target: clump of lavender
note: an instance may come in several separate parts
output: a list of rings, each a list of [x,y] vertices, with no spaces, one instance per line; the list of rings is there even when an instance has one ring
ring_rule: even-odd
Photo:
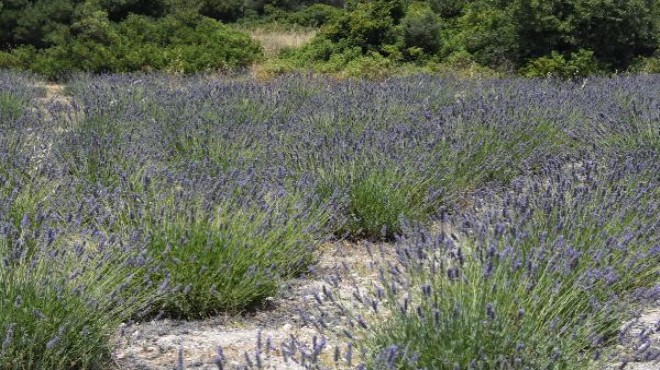
[[[98,240],[94,243],[73,245],[65,238],[48,235],[36,244],[38,248],[31,256],[12,253],[6,235],[0,235],[0,255],[3,265],[0,269],[0,283],[3,288],[0,292],[0,336],[2,343],[0,350],[0,369],[31,368],[46,368],[79,369],[105,367],[111,362],[110,340],[120,323],[139,316],[156,297],[141,288],[142,282],[136,279],[135,267],[130,268],[132,251],[105,240]]]
[[[146,232],[145,249],[148,255],[153,257],[153,265],[158,267],[148,278],[160,297],[154,308],[171,315],[183,317],[203,317],[217,312],[239,310],[250,305],[258,304],[266,298],[275,295],[282,280],[305,273],[317,257],[315,247],[320,240],[318,230],[322,229],[327,216],[325,212],[317,209],[302,209],[294,197],[283,195],[279,196],[271,195],[263,204],[245,204],[229,199],[215,204],[187,203],[181,200],[165,203],[160,207],[146,211],[140,221]]]
[[[25,117],[31,115],[30,107],[34,105],[34,100],[39,97],[43,96],[43,90],[35,86],[38,81],[35,75],[24,73],[16,73],[2,70],[0,73],[0,129],[4,129],[20,124]]]
[[[472,207],[452,215],[443,214],[436,229],[409,225],[397,242],[398,262],[381,264],[378,283],[371,294],[355,291],[362,308],[350,307],[328,298],[325,303],[338,306],[342,316],[348,314],[349,337],[365,351],[369,368],[580,368],[597,359],[602,347],[617,342],[620,323],[629,315],[628,306],[639,290],[656,287],[659,276],[658,236],[654,231],[660,223],[657,211],[660,199],[656,174],[659,170],[655,154],[645,153],[627,159],[601,163],[587,159],[570,168],[548,169],[542,177],[516,180],[509,191],[477,194]]]

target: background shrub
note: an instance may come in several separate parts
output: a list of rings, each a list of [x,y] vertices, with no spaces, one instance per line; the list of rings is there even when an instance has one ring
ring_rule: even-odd
[[[630,71],[634,72],[655,73],[660,73],[660,57],[656,56],[649,57],[639,57],[635,59],[630,67]]]
[[[440,18],[428,7],[421,7],[417,9],[410,7],[406,16],[402,19],[404,47],[409,55],[415,59],[419,58],[411,48],[419,48],[421,52],[427,55],[435,55],[442,47]]]
[[[51,78],[55,78],[64,73],[80,70],[99,73],[166,70],[172,72],[189,73],[230,69],[246,66],[261,57],[260,46],[246,34],[229,28],[211,19],[193,15],[169,16],[156,20],[140,15],[131,15],[120,23],[111,23],[105,12],[97,11],[71,26],[70,31],[63,42],[41,51],[34,50],[16,49],[11,53],[14,57],[22,59],[22,64]]]
[[[603,73],[605,69],[594,57],[594,52],[582,49],[572,54],[568,59],[556,52],[552,52],[549,57],[543,57],[530,61],[527,66],[523,68],[524,75],[530,77],[546,77],[550,76],[564,78],[570,78],[581,77]]]
[[[263,0],[196,0],[184,2],[169,0],[148,1],[140,0],[36,0],[4,2],[0,19],[0,52],[10,52],[0,57],[0,66],[39,71],[50,77],[67,75],[73,68],[95,72],[163,70],[181,72],[191,72],[244,67],[258,61],[260,53],[247,37],[239,36],[235,28],[273,28],[319,27],[312,50],[323,45],[323,59],[308,50],[289,51],[263,69],[274,71],[310,69],[322,72],[347,72],[353,76],[357,69],[348,62],[357,58],[377,59],[372,53],[378,53],[396,66],[387,72],[432,71],[450,65],[454,71],[459,65],[448,60],[451,55],[466,56],[488,70],[527,74],[528,66],[539,64],[562,64],[557,55],[580,65],[580,71],[611,72],[637,69],[631,65],[656,53],[660,44],[660,5],[653,0],[617,1],[602,0],[502,1],[472,0],[468,1],[404,0],[351,1]],[[231,29],[209,20],[238,24]],[[467,74],[481,70],[470,63]],[[589,50],[593,55],[587,58],[582,50]],[[555,72],[555,76],[568,76],[573,74]],[[185,39],[179,39],[173,34],[185,34]],[[361,55],[353,55],[357,47]]]

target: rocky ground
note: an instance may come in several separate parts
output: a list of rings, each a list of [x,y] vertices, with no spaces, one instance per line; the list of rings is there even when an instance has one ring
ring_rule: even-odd
[[[638,317],[622,325],[622,332],[619,339],[619,344],[611,348],[612,354],[608,359],[611,361],[606,369],[655,370],[660,369],[660,299],[645,305]]]
[[[345,352],[346,338],[328,331],[321,336],[315,327],[303,320],[299,310],[316,303],[315,295],[322,295],[323,286],[328,284],[324,281],[343,273],[344,282],[341,290],[347,293],[338,297],[344,304],[353,305],[353,285],[347,281],[355,281],[363,289],[369,289],[376,276],[375,264],[369,254],[366,243],[332,242],[323,245],[319,263],[316,267],[314,276],[293,281],[284,286],[279,296],[268,299],[266,306],[254,311],[232,316],[223,315],[200,321],[159,320],[137,324],[121,328],[114,356],[120,369],[173,369],[182,360],[185,369],[217,369],[218,347],[222,348],[222,353],[229,368],[237,368],[246,363],[257,363],[255,353],[261,342],[261,360],[265,369],[306,369],[294,353],[292,359],[283,357],[292,347],[299,347],[313,351],[314,344],[325,342],[322,361],[332,368],[347,368],[344,355],[339,363],[334,364],[335,347],[339,347],[340,352]],[[387,260],[394,258],[392,245],[385,245],[380,249],[385,253],[378,258]],[[292,337],[297,342],[291,347]],[[335,332],[341,332],[341,328],[337,326]]]

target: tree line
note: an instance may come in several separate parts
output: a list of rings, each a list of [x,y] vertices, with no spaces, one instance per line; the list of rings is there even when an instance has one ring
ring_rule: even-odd
[[[276,62],[287,68],[311,67],[321,71],[336,71],[358,65],[435,65],[471,63],[497,71],[519,73],[531,76],[552,74],[565,77],[630,70],[659,71],[660,3],[655,0],[431,0],[421,1],[399,0],[172,0],[0,0],[0,66],[35,70],[52,77],[66,71],[80,69],[96,72],[116,72],[140,70],[161,70],[177,72],[193,72],[235,68],[248,65],[263,58],[259,46],[246,34],[228,24],[256,25],[273,23],[283,26],[319,27],[319,32],[312,42],[301,49],[285,51]]]

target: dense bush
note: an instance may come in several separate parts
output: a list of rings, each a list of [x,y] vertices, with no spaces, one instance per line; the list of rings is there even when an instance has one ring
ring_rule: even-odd
[[[298,49],[283,53],[281,65],[286,69],[292,66],[296,68],[314,68],[323,72],[345,72],[350,76],[362,70],[366,71],[368,76],[374,67],[381,72],[387,72],[387,68],[381,68],[402,59],[402,51],[403,39],[400,31],[399,24],[403,15],[403,1],[383,1],[367,2],[359,1],[352,5],[351,10],[343,13],[333,22],[325,26],[317,36],[309,43]]]
[[[10,47],[26,44],[41,48],[52,45],[55,38],[73,22],[75,7],[82,1],[78,0],[57,0],[51,1],[47,0],[29,1],[4,1],[0,11],[0,49],[5,50]]]
[[[656,56],[649,57],[639,57],[634,60],[630,67],[630,71],[634,72],[655,73],[660,73],[660,57]]]
[[[582,49],[577,52],[572,53],[567,60],[564,56],[554,51],[548,56],[542,57],[532,60],[522,69],[522,73],[526,76],[531,77],[544,77],[549,76],[554,77],[569,78],[582,77],[602,73],[606,70],[604,66],[599,64],[592,51]]]
[[[403,31],[403,41],[406,54],[413,59],[419,59],[420,55],[433,55],[439,52],[442,44],[440,18],[429,8],[425,7],[421,7],[417,9],[411,7],[402,21]]]
[[[581,71],[611,72],[629,70],[652,70],[652,58],[649,67],[641,68],[641,63],[660,49],[660,4],[651,0],[621,1],[600,0],[504,1],[472,0],[468,1],[404,0],[349,1],[263,0],[196,0],[185,2],[174,0],[103,0],[93,1],[71,0],[25,0],[1,3],[0,24],[0,66],[7,68],[30,68],[56,77],[80,65],[88,71],[127,71],[142,70],[197,71],[246,65],[254,61],[253,48],[244,41],[237,43],[231,30],[212,31],[220,26],[197,26],[206,17],[225,22],[236,22],[245,27],[276,25],[280,27],[321,27],[314,43],[296,52],[288,52],[266,70],[283,71],[302,68],[353,75],[361,70],[370,73],[373,65],[388,65],[381,75],[414,67],[418,70],[459,69],[470,59],[469,70],[489,69],[505,73],[520,72],[524,75],[539,75],[529,72],[533,67],[540,71],[557,69],[556,65],[578,63]],[[163,45],[133,41],[131,31],[140,35],[140,30],[127,29],[126,22],[135,26],[136,15],[153,24],[144,28],[168,28],[174,19],[183,19],[179,32],[189,35],[184,41],[172,36],[160,39]],[[571,62],[582,50],[593,52],[591,68],[584,68],[584,58]],[[576,73],[554,71],[554,76],[572,76]],[[201,55],[199,63],[193,59],[194,54]],[[560,69],[569,70],[576,68],[568,66]],[[249,53],[240,53],[246,47]]]
[[[360,47],[363,54],[369,51],[380,52],[384,52],[387,45],[391,45],[397,42],[398,35],[394,27],[397,20],[393,18],[391,14],[396,11],[388,3],[382,2],[359,2],[354,9],[343,16],[335,23],[330,25],[324,31],[321,37],[325,37],[338,45],[339,49],[354,47]]]
[[[565,1],[541,2],[515,1],[512,6],[519,37],[522,56],[529,58],[534,58],[550,54],[553,50],[562,53],[576,51],[583,48],[592,50],[599,61],[620,69],[630,64],[633,58],[638,55],[647,55],[657,49],[660,41],[658,37],[660,9],[657,2],[649,1],[617,1],[585,0]]]
[[[660,41],[660,7],[657,2],[649,1],[618,2],[593,0],[521,1],[504,2],[496,1],[426,1],[410,2],[381,0],[372,2],[351,2],[346,14],[330,24],[316,37],[333,42],[331,54],[336,55],[346,63],[346,51],[358,46],[363,55],[376,52],[396,63],[407,61],[417,62],[442,61],[450,63],[452,54],[469,54],[471,59],[484,66],[506,72],[527,71],[535,64],[539,70],[541,64],[581,64],[577,67],[561,67],[568,70],[580,70],[579,74],[619,70],[625,70],[638,57],[648,57],[658,50]],[[310,50],[300,50],[297,57],[284,59],[295,65],[303,65],[294,61],[310,57]],[[327,70],[328,57],[322,60],[306,59],[322,71]],[[574,72],[554,72],[555,76],[574,76]],[[589,50],[592,54],[587,58],[582,50]],[[318,42],[308,48],[328,44]],[[573,62],[562,62],[559,58],[567,58]]]
[[[319,27],[336,21],[342,13],[342,11],[332,6],[321,4],[314,4],[316,5],[309,6],[289,15],[288,22],[291,23],[311,27]]]
[[[200,14],[222,21],[235,21],[242,17],[251,16],[263,12],[263,8],[265,1],[261,0],[198,0],[192,4],[197,4]]]
[[[247,66],[259,58],[261,54],[260,46],[246,34],[232,29],[209,18],[193,15],[168,16],[155,20],[145,16],[131,15],[119,23],[111,23],[105,12],[97,11],[70,26],[67,34],[63,36],[62,41],[47,49],[39,50],[26,46],[15,49],[4,57],[5,67],[17,66],[41,73],[50,78],[56,78],[73,71],[106,72],[154,71],[159,70],[188,73],[229,69]]]
[[[474,2],[464,8],[464,13],[456,22],[456,34],[451,41],[455,49],[468,51],[479,64],[494,67],[502,67],[511,69],[519,61],[519,46],[517,42],[517,35],[515,27],[515,23],[511,22],[511,15],[509,9],[501,9],[484,2]]]
[[[292,25],[306,27],[320,27],[324,25],[336,22],[343,11],[335,7],[323,4],[315,4],[296,11],[287,11],[273,6],[267,5],[264,11],[264,17],[260,18],[253,18],[243,21],[249,24],[267,24],[274,23],[286,25]]]
[[[465,5],[467,5],[467,3],[474,2],[469,0],[429,0],[428,2],[431,7],[437,14],[446,19],[450,19],[459,16],[463,13]]]
[[[168,7],[172,1],[170,0],[98,0],[99,7],[107,12],[111,21],[121,21],[131,14],[138,14],[153,17],[160,17],[166,14]]]

